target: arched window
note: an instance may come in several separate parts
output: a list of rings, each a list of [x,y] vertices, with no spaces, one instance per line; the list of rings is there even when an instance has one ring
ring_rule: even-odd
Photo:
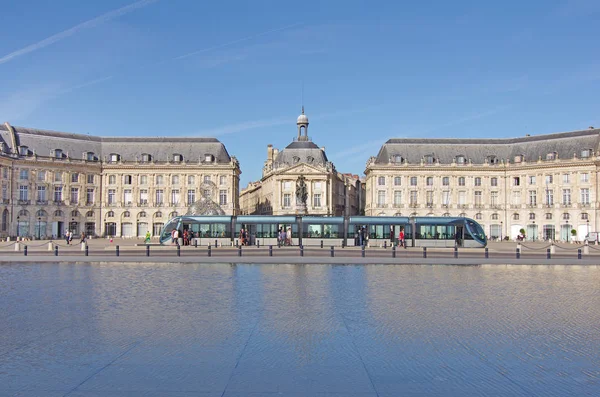
[[[447,212],[443,214],[443,217],[450,217],[450,213]]]
[[[570,214],[568,213],[564,213],[563,216],[563,220],[567,221],[570,220]]]
[[[498,220],[499,216],[497,213],[495,213],[491,215],[491,219],[494,220]]]
[[[47,212],[45,210],[41,209],[36,212],[36,217],[45,217],[47,216]]]
[[[141,156],[141,161],[144,163],[150,162],[152,160],[152,156],[151,155],[147,153],[143,153]]]
[[[513,216],[513,220],[519,220],[520,218],[519,214],[518,213],[514,213]]]
[[[532,212],[533,213],[529,213],[529,220],[535,220],[536,216],[536,214]]]
[[[130,175],[124,175],[124,184],[128,185],[132,184],[132,176]]]
[[[477,220],[481,220],[482,219],[482,215],[481,213],[477,213],[475,216],[476,221]]]
[[[179,175],[172,175],[172,184],[174,185],[178,185],[179,183]]]
[[[163,175],[157,175],[156,178],[156,185],[162,185],[163,183]]]
[[[54,216],[57,217],[63,217],[64,215],[62,211],[61,210],[57,210],[54,212]]]
[[[71,213],[71,217],[76,217],[80,216],[80,214],[77,210],[73,210]]]
[[[459,217],[465,217],[468,215],[465,213],[461,213],[460,212]]]
[[[458,185],[461,186],[465,186],[465,177],[459,177],[458,180]]]
[[[474,181],[474,185],[477,186],[481,186],[482,182],[482,181],[481,177],[475,177]]]
[[[182,162],[183,160],[183,155],[179,154],[173,154],[173,162],[178,163]]]
[[[29,215],[28,211],[24,209],[23,209],[19,211],[18,215],[21,217],[28,217]]]
[[[139,213],[138,216],[140,218],[144,218],[148,215],[145,214],[147,213],[143,211]]]
[[[589,218],[589,217],[588,213],[582,213],[581,215],[581,219],[584,220],[588,220]]]
[[[546,213],[545,215],[545,219],[548,220],[552,220],[553,214],[551,213]]]
[[[178,216],[178,213],[175,211],[174,211],[169,214],[169,218],[174,218]]]
[[[162,217],[162,213],[159,211],[155,213],[155,217],[158,218]]]
[[[546,156],[546,160],[556,160],[557,156],[557,152],[550,152],[552,153],[547,153]]]
[[[395,163],[402,163],[403,161],[403,159],[401,155],[395,155],[393,159]]]
[[[393,215],[399,217],[403,215],[399,212],[398,212]]]
[[[427,177],[426,180],[426,185],[429,186],[433,186],[433,177]]]
[[[109,218],[113,218],[114,216],[114,211],[110,210],[112,211],[108,211],[107,213],[107,217]]]
[[[125,211],[123,214],[124,219],[125,218],[129,218],[130,217],[130,213],[129,211]]]
[[[94,217],[94,211],[89,211],[86,213],[86,217],[90,218]]]

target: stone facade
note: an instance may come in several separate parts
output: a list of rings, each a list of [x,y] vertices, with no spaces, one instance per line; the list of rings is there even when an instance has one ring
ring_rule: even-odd
[[[0,236],[24,236],[36,238],[61,237],[68,229],[79,235],[83,230],[89,235],[103,236],[108,235],[129,237],[142,236],[149,230],[153,235],[157,235],[165,222],[176,214],[185,214],[191,204],[200,200],[213,200],[226,215],[239,214],[239,176],[241,172],[236,158],[230,156],[222,143],[213,138],[109,138],[14,127],[6,123],[0,127],[0,182],[2,189]]]
[[[267,159],[264,164],[261,181],[251,182],[240,194],[241,213],[246,214],[269,215],[304,215],[298,212],[298,205],[296,195],[296,182],[300,176],[304,177],[308,192],[308,196],[305,215],[330,216],[355,215],[360,214],[364,207],[364,187],[357,175],[339,173],[332,162],[328,161],[324,148],[320,148],[309,139],[307,132],[309,121],[302,108],[302,112],[297,121],[298,134],[295,140],[284,149],[280,151],[271,145],[267,145]]]
[[[590,231],[597,231],[599,205],[598,201],[600,152],[600,128],[588,130],[511,139],[390,139],[381,148],[378,155],[369,159],[366,166],[366,215],[381,216],[465,216],[477,220],[490,238],[516,238],[522,228],[528,240],[583,240]],[[577,231],[573,237],[571,230]]]

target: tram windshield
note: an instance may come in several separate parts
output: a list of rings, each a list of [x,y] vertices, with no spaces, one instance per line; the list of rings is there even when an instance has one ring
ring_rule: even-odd
[[[163,244],[170,242],[171,236],[172,231],[177,228],[179,223],[180,219],[179,217],[176,217],[167,222],[167,223],[163,228],[162,232],[160,236],[160,243]]]
[[[482,227],[477,223],[471,220],[467,219],[466,218],[465,223],[469,232],[475,239],[480,241],[484,243],[486,242],[486,236],[484,231]]]

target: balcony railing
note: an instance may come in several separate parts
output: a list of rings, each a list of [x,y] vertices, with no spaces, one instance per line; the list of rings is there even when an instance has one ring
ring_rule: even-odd
[[[85,205],[88,206],[93,206],[94,204],[94,202],[92,201],[86,201]]]
[[[404,204],[398,203],[394,203],[393,206],[393,208],[404,208]]]
[[[53,203],[53,205],[58,206],[63,206],[64,204],[65,203],[61,200],[54,200]]]
[[[23,200],[19,199],[18,201],[18,205],[28,205],[30,204],[30,200]]]
[[[79,201],[77,200],[70,200],[70,205],[78,205],[79,203]]]
[[[8,204],[10,203],[10,199],[2,199],[2,203],[4,204]]]
[[[48,200],[37,200],[36,203],[38,205],[48,205]]]
[[[572,204],[570,203],[562,203],[561,206],[561,208],[568,208],[572,207]]]
[[[138,203],[138,207],[141,207],[148,206],[148,202],[147,200],[143,200],[139,202]]]
[[[418,208],[419,206],[419,204],[415,202],[411,203],[409,205],[410,208]]]
[[[511,204],[510,207],[512,209],[519,209],[521,208],[521,204]]]
[[[474,208],[477,209],[482,209],[486,206],[483,204],[474,204]]]

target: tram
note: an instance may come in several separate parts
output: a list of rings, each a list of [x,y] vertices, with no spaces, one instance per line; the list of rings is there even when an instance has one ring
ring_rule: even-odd
[[[481,225],[469,218],[461,217],[403,217],[361,216],[339,217],[251,215],[229,216],[184,216],[174,217],[166,223],[160,235],[160,244],[170,244],[172,231],[177,228],[181,237],[184,230],[193,233],[194,240],[191,244],[229,246],[239,244],[241,228],[246,230],[250,245],[277,245],[277,235],[280,228],[284,230],[292,229],[292,245],[313,246],[353,246],[360,245],[359,234],[362,229],[366,245],[380,247],[395,245],[402,227],[404,231],[406,245],[410,247],[461,247],[482,248],[487,245],[487,238]]]

